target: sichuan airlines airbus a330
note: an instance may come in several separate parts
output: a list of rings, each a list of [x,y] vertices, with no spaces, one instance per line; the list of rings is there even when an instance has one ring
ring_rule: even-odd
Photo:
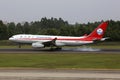
[[[26,43],[31,44],[33,48],[40,48],[49,47],[53,47],[53,46],[57,48],[57,49],[61,49],[62,46],[76,46],[88,44],[93,43],[96,41],[103,41],[108,38],[103,38],[105,32],[108,25],[108,22],[104,22],[102,23],[92,32],[88,35],[86,35],[79,37],[63,36],[57,36],[43,35],[39,35],[23,34],[13,35],[13,36],[9,38],[9,40],[17,43]]]

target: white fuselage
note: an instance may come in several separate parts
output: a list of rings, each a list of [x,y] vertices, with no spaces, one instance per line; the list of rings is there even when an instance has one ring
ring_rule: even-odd
[[[18,34],[20,35],[15,35],[9,38],[9,40],[10,40],[14,42],[21,43],[33,43],[38,42],[42,44],[42,43],[51,41],[55,38],[57,38],[56,43],[64,44],[62,45],[65,46],[76,46],[90,43],[93,43],[93,41],[86,41],[81,39],[83,39],[87,36],[77,37],[63,36],[57,36],[43,35],[34,35],[28,34],[30,35],[26,34],[28,35],[24,34]]]

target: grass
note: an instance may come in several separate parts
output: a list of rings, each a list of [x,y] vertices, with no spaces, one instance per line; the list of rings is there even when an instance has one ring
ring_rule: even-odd
[[[92,68],[97,69],[120,69],[120,54],[113,54],[115,53],[107,54],[102,54],[98,53],[100,54],[91,53],[85,54],[87,53],[83,54],[79,54],[75,53],[67,54],[59,53],[61,54],[53,53],[49,53],[33,54],[35,53],[31,54],[14,54],[10,53],[12,54],[0,54],[0,67],[7,67],[7,68],[11,67],[18,68],[16,67],[21,68],[19,67],[24,68],[67,68],[72,69],[70,68],[81,69],[79,68],[85,69],[89,68],[94,69]]]
[[[120,42],[101,42],[103,43],[99,43],[90,45],[91,47],[95,48],[108,49],[120,49]]]
[[[8,46],[7,45],[3,46],[0,46],[0,49],[15,49],[19,48],[18,45],[12,45]],[[21,48],[32,48],[32,46],[30,45],[22,45]]]

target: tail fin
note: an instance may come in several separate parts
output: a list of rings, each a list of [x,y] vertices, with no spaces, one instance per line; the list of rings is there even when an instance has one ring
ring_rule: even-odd
[[[106,22],[104,22],[99,25],[96,29],[87,36],[87,39],[98,40],[99,40],[104,36],[106,29],[108,25],[108,21]]]

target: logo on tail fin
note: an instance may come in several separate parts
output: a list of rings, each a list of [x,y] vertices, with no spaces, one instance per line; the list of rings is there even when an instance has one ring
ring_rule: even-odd
[[[103,33],[103,30],[100,28],[97,29],[97,34],[100,35],[104,34]]]

